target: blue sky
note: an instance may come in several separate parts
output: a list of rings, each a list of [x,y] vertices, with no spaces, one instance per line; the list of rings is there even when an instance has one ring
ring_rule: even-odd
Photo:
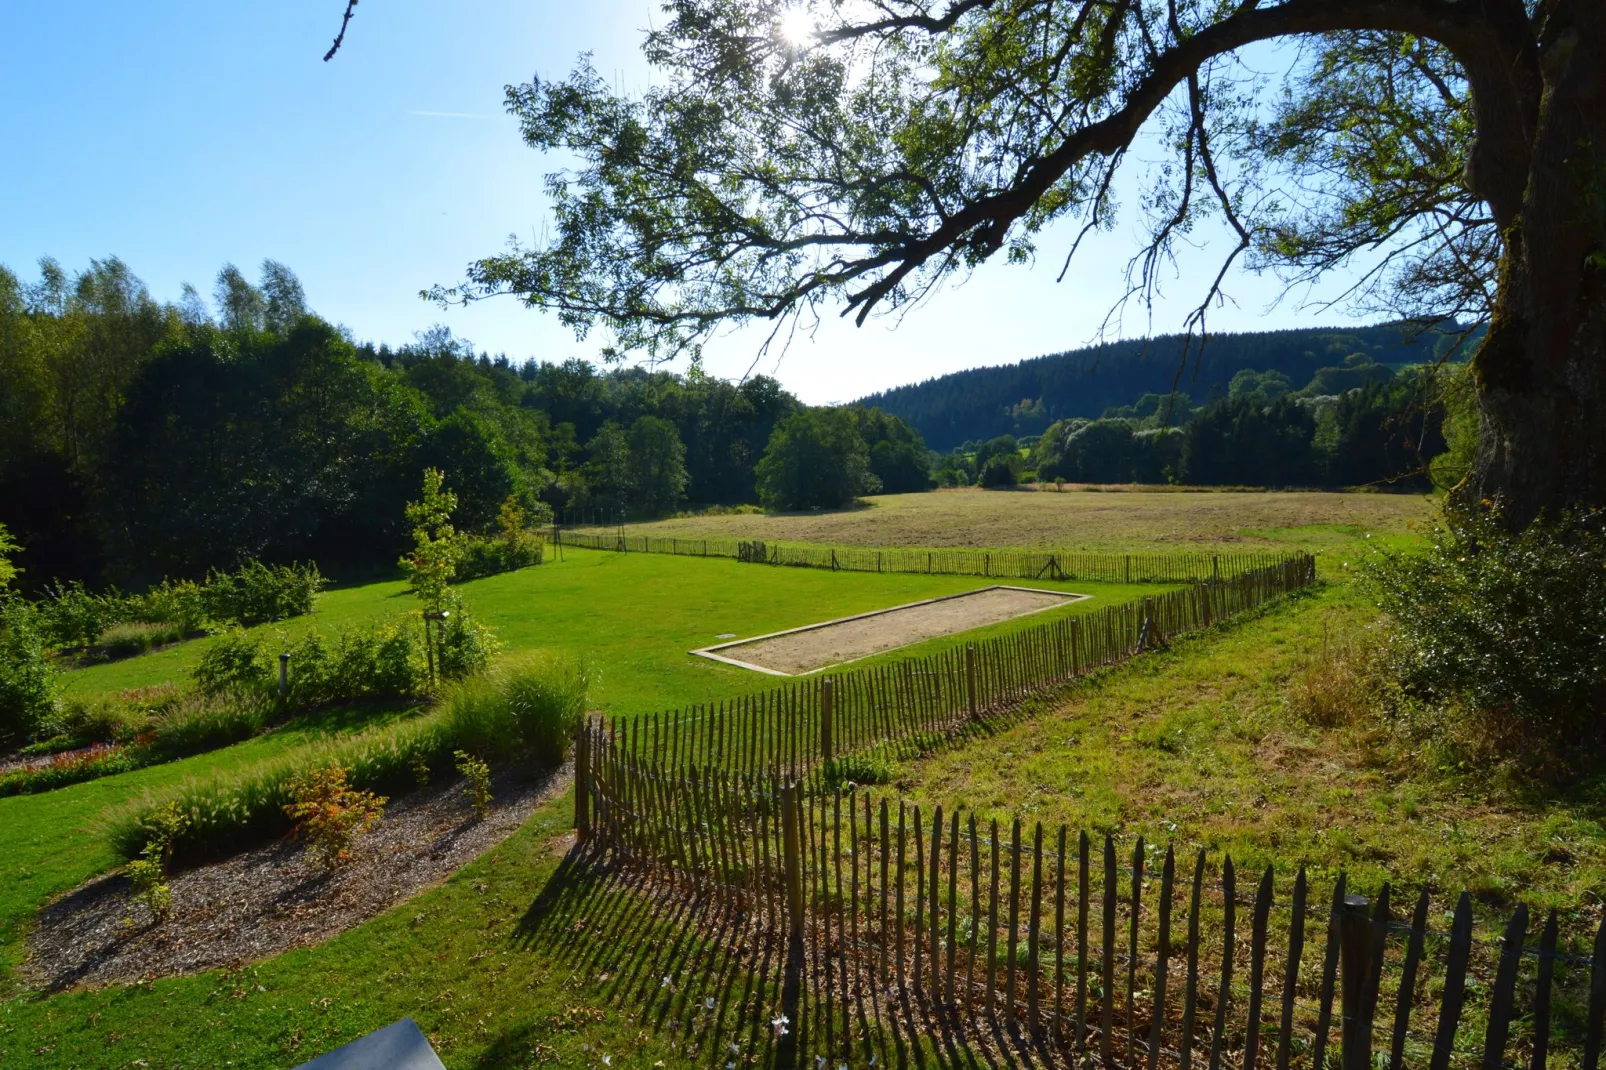
[[[44,254],[78,270],[92,257],[121,256],[160,299],[175,299],[186,280],[209,296],[218,267],[232,261],[253,277],[264,256],[287,262],[302,278],[313,308],[363,338],[400,344],[434,322],[514,360],[594,357],[602,338],[578,341],[551,318],[507,300],[443,311],[418,299],[421,287],[458,281],[468,261],[499,249],[510,233],[539,236],[546,214],[541,178],[557,164],[524,147],[501,105],[505,84],[565,74],[583,50],[625,90],[647,86],[650,73],[638,54],[641,31],[659,17],[654,0],[370,0],[360,6],[343,51],[331,64],[320,62],[344,9],[342,0],[281,0],[265,3],[8,0],[0,42],[0,139],[0,260],[28,279]],[[1063,282],[1054,282],[1070,233],[1049,232],[1036,268],[992,264],[903,317],[857,328],[835,321],[756,364],[812,403],[832,402],[964,367],[1006,362],[1091,342],[1120,288],[1121,269],[1132,250],[1138,222],[1129,215],[1082,253]],[[1287,300],[1267,311],[1279,291],[1275,281],[1239,273],[1227,285],[1237,303],[1214,314],[1217,329],[1241,330],[1344,322]],[[1206,284],[1222,246],[1211,242],[1183,262],[1154,315],[1154,331],[1174,330]],[[707,354],[710,372],[736,378],[752,368],[764,331],[750,329],[720,338]],[[1142,312],[1128,312],[1119,333],[1139,336],[1151,326]]]

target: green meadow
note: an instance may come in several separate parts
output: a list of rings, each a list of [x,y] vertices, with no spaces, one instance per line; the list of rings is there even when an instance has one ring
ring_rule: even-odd
[[[719,634],[755,635],[990,585],[983,578],[853,573],[741,564],[732,560],[566,550],[560,560],[459,585],[475,613],[494,628],[507,653],[552,649],[584,658],[596,671],[593,705],[613,715],[636,715],[774,686],[778,679],[693,656],[688,651],[716,642]],[[384,705],[302,716],[261,737],[211,753],[35,795],[0,798],[0,851],[6,878],[0,886],[0,965],[9,968],[19,960],[27,922],[45,901],[117,863],[96,825],[100,814],[125,802],[187,780],[240,770],[307,746],[408,716],[418,707]],[[66,693],[81,696],[187,680],[210,640],[200,639],[144,656],[68,672]],[[316,614],[260,629],[295,634],[310,628],[333,630],[371,618],[417,611],[404,582],[388,581],[334,588],[321,597]],[[1047,581],[1030,585],[1093,595],[1052,613],[1083,613],[1163,588]],[[892,651],[863,662],[901,658],[961,641],[950,637]],[[1020,626],[1021,622],[1007,622],[963,634],[965,641]],[[1035,614],[1025,622],[1034,624],[1050,614]]]
[[[566,652],[589,661],[599,676],[592,703],[609,714],[632,715],[743,693],[774,682],[754,673],[689,655],[689,651],[718,642],[719,635],[753,636],[934,597],[982,588],[1001,581],[972,577],[834,572],[793,567],[745,565],[730,559],[611,553],[563,548],[561,560],[458,585],[474,613],[495,630],[506,651],[550,650]],[[144,656],[75,671],[68,675],[68,694],[88,694],[185,681],[210,640],[201,639]],[[294,634],[313,627],[329,630],[387,614],[416,613],[416,604],[402,580],[338,587],[323,594],[315,614],[259,629]],[[1081,613],[1164,589],[1151,586],[1042,581],[1020,584],[1093,595],[1056,612]],[[1018,626],[1007,622],[969,634],[968,639]],[[928,648],[919,646],[883,656],[899,657]]]

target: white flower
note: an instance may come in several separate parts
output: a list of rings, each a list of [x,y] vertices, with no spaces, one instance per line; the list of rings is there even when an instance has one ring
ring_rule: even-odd
[[[670,976],[666,975],[661,979],[661,988],[669,988],[671,985],[671,980]]]
[[[707,997],[704,1002],[705,1009],[712,1010],[716,1006],[716,1000],[712,997]]]
[[[611,1066],[611,1055],[604,1054],[601,1056],[601,1060],[604,1066]]]

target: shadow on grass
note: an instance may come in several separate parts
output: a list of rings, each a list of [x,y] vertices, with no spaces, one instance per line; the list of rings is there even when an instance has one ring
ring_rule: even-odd
[[[744,901],[742,893],[658,881],[606,851],[577,848],[566,857],[521,919],[514,940],[518,948],[567,965],[570,985],[592,992],[642,1026],[672,1040],[687,1065],[756,1065],[807,1070],[872,1067],[988,1067],[1073,1066],[1081,1055],[1046,1035],[1011,1029],[964,1006],[933,1001],[911,984],[880,976],[877,955],[842,932],[838,915],[810,927],[801,943],[788,944],[777,912]],[[501,1034],[476,1065],[483,1068],[523,1065],[539,1047],[539,1039],[573,1023],[551,1020],[521,1024]]]

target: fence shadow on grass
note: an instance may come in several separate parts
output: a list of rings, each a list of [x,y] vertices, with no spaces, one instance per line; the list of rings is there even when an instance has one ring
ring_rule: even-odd
[[[878,981],[874,955],[836,942],[829,925],[808,927],[801,944],[790,947],[758,904],[660,878],[605,848],[578,846],[571,851],[524,914],[514,936],[516,947],[568,965],[578,1000],[587,992],[661,1037],[669,1036],[689,1065],[753,1065],[835,1070],[839,1067],[1002,1068],[1078,1065],[1088,1054],[1023,1027],[1014,1028],[977,1012],[927,999],[900,978]],[[490,1069],[526,1059],[538,1039],[564,1028],[585,1027],[584,1005],[555,1020],[526,1023],[504,1033],[477,1064]]]

